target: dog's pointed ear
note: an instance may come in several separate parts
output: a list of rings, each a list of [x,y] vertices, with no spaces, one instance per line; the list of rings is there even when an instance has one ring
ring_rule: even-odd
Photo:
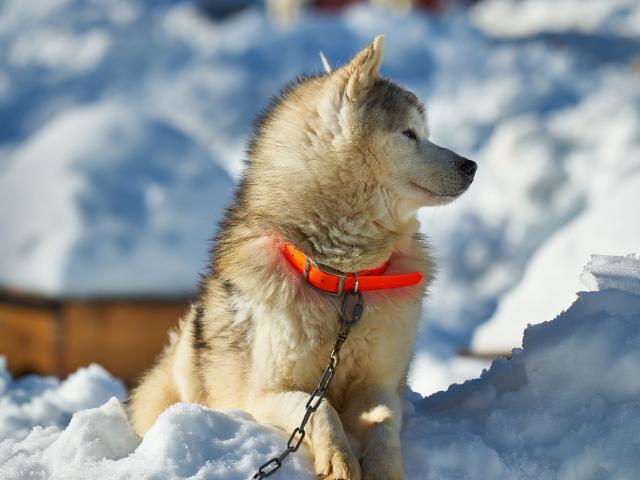
[[[374,84],[379,77],[379,69],[383,58],[384,40],[384,35],[378,35],[369,45],[352,58],[348,64],[343,67],[346,74],[346,86],[345,93],[350,101],[355,102],[363,96]]]
[[[319,52],[319,53],[321,60],[325,73],[330,74],[331,74],[333,69],[332,68],[329,62],[326,57],[322,51]]]

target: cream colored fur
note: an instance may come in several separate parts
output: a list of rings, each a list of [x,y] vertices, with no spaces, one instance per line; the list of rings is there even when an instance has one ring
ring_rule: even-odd
[[[314,457],[317,474],[336,479],[402,479],[403,473],[399,436],[405,380],[420,316],[421,301],[434,269],[425,243],[417,233],[416,211],[421,206],[447,203],[463,192],[472,180],[459,172],[460,157],[429,142],[425,116],[415,96],[379,76],[384,41],[380,35],[344,67],[304,81],[285,92],[263,121],[251,148],[247,171],[217,239],[211,273],[203,282],[201,295],[179,326],[164,354],[132,393],[130,407],[135,429],[143,435],[163,410],[176,401],[197,402],[213,408],[238,408],[250,412],[258,421],[290,431],[300,423],[309,394],[319,381],[338,331],[338,299],[311,289],[281,254],[282,242],[292,243],[318,262],[346,272],[375,267],[390,258],[388,273],[419,271],[425,275],[421,285],[392,290],[365,292],[365,312],[344,345],[338,370],[327,397],[308,423],[306,441]],[[417,139],[408,138],[406,130],[416,131]]]

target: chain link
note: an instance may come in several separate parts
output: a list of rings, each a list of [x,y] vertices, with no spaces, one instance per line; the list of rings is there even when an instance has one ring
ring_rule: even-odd
[[[272,458],[259,467],[257,471],[250,480],[257,480],[269,477],[281,467],[283,461],[289,454],[297,451],[302,443],[306,435],[305,427],[311,416],[319,407],[336,373],[340,358],[340,351],[348,336],[350,330],[359,320],[363,311],[363,297],[356,284],[356,289],[343,294],[338,317],[340,324],[340,329],[330,356],[329,362],[322,375],[316,387],[310,396],[305,406],[306,411],[299,426],[294,429],[289,438],[286,449],[277,457]],[[350,298],[355,298],[349,316],[345,316]]]

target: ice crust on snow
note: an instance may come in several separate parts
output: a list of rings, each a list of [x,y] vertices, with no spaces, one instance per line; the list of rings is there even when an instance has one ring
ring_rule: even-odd
[[[585,269],[599,279],[599,291],[581,292],[574,304],[555,319],[526,328],[522,349],[516,349],[511,360],[498,359],[479,377],[425,398],[411,391],[407,394],[402,442],[406,479],[562,479],[573,480],[610,478],[634,480],[640,468],[640,436],[640,376],[640,296],[625,288],[640,281],[637,257],[595,257]],[[75,479],[176,478],[247,479],[259,464],[280,451],[286,442],[286,433],[256,423],[246,414],[235,411],[216,411],[197,405],[177,404],[166,410],[142,440],[132,431],[120,401],[114,397],[101,406],[82,410],[89,403],[100,404],[109,393],[122,396],[122,386],[97,367],[80,371],[64,382],[33,377],[28,385],[12,381],[1,362],[0,424],[38,425],[27,434],[12,435],[13,429],[0,429],[0,479],[15,479],[33,477]],[[308,450],[304,449],[286,460],[280,478],[314,478]],[[78,409],[69,423],[55,413],[50,420],[45,414],[53,409],[33,407],[38,403]],[[28,403],[32,408],[19,408]]]

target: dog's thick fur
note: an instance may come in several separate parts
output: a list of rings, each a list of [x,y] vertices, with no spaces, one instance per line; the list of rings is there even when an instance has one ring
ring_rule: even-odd
[[[417,232],[416,210],[421,206],[447,203],[462,193],[472,181],[475,164],[429,142],[424,110],[414,94],[379,76],[384,41],[380,35],[341,69],[296,81],[277,98],[259,123],[244,176],[216,240],[210,274],[203,280],[201,294],[171,338],[170,345],[132,394],[130,408],[136,431],[144,435],[162,411],[175,402],[196,402],[215,408],[245,409],[259,421],[290,431],[302,420],[307,399],[319,380],[338,332],[338,299],[312,289],[282,255],[282,242],[292,243],[315,261],[347,273],[375,267],[390,259],[387,273],[422,272],[425,280],[415,287],[365,292],[365,311],[342,350],[340,366],[326,398],[310,420],[305,440],[314,455],[316,472],[334,479],[401,479],[403,474],[399,437],[406,375],[420,316],[421,301],[433,268],[426,244]]]

